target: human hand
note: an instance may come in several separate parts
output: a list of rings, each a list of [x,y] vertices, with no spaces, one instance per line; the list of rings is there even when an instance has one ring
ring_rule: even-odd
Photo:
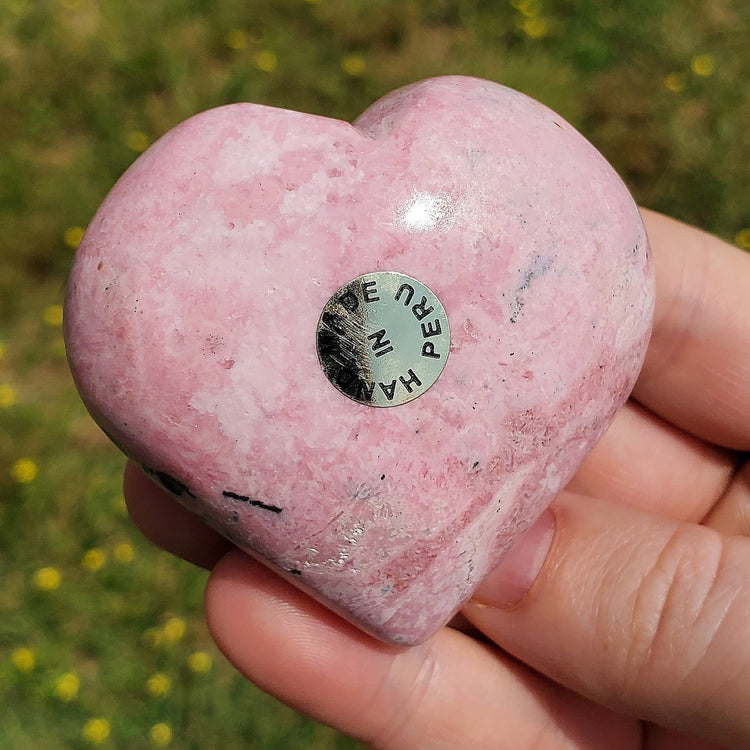
[[[640,379],[631,398],[572,481],[511,554],[485,580],[454,623],[420,646],[402,650],[377,642],[327,610],[218,536],[130,464],[126,470],[125,492],[132,518],[147,536],[167,550],[213,570],[207,585],[206,610],[210,630],[223,652],[250,680],[295,708],[380,748],[587,748],[669,750],[750,747],[750,477],[743,452],[750,451],[750,257],[708,235],[658,215],[644,211],[656,265],[657,299],[655,330]]]

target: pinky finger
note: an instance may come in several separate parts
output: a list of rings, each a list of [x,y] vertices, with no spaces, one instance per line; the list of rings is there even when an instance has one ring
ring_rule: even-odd
[[[133,522],[148,539],[165,550],[201,567],[211,568],[233,545],[182,506],[178,501],[149,479],[137,465],[129,461],[125,469],[123,488],[129,514]]]

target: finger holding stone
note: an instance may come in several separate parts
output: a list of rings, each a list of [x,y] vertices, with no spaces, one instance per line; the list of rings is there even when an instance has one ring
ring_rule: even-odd
[[[726,491],[736,469],[735,453],[714,446],[676,427],[631,399],[618,414],[610,427],[582,464],[567,487],[571,491],[593,497],[605,497],[609,500],[634,506],[671,518],[699,522]]]
[[[405,649],[386,645],[361,632],[244,554],[233,551],[214,568],[207,587],[206,608],[210,629],[220,648],[246,677],[290,706],[383,750],[425,750],[462,747],[491,747],[500,750],[535,748],[590,750],[601,747],[601,738],[606,732],[609,750],[634,750],[640,746],[639,722],[617,715],[549,682],[492,647],[447,627],[423,644]]]
[[[656,305],[653,335],[641,374],[634,391],[635,398],[668,421],[705,440],[738,450],[750,450],[750,328],[747,291],[750,286],[750,255],[707,233],[650,211],[642,211],[653,253],[656,276]]]
[[[173,497],[156,484],[134,463],[128,462],[125,469],[123,487],[127,508],[133,522],[148,539],[165,550],[201,567],[210,569],[233,545],[185,508]]]
[[[626,506],[563,492],[539,523],[480,586],[464,613],[483,633],[526,664],[597,702],[621,712],[735,747],[750,745],[750,641],[746,625],[750,602],[747,572],[750,567],[750,540],[737,536],[729,538],[703,526],[670,520]]]

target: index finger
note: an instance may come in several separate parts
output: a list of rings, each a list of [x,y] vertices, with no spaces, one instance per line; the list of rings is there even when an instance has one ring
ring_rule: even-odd
[[[657,289],[654,333],[634,395],[642,404],[680,428],[713,443],[738,450],[750,449],[750,266],[750,255],[706,233],[650,211],[642,211],[654,257]]]

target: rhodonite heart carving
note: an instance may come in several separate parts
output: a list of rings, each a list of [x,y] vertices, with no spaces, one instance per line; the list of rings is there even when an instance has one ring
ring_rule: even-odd
[[[88,228],[73,265],[66,305],[65,332],[72,373],[88,410],[117,445],[209,524],[332,608],[383,640],[415,644],[443,625],[573,473],[627,397],[640,368],[651,327],[654,285],[647,241],[637,208],[613,169],[569,124],[537,102],[492,82],[446,76],[399,89],[374,104],[352,124],[253,104],[236,104],[199,114],[173,129],[142,155],[113,188]],[[357,349],[344,353],[347,331],[368,327]],[[394,341],[407,359],[380,371]],[[428,360],[441,359],[434,378],[419,368]],[[333,375],[321,366],[326,356],[333,357]],[[322,315],[330,299],[337,307],[329,318]],[[368,404],[370,388],[384,403]]]

